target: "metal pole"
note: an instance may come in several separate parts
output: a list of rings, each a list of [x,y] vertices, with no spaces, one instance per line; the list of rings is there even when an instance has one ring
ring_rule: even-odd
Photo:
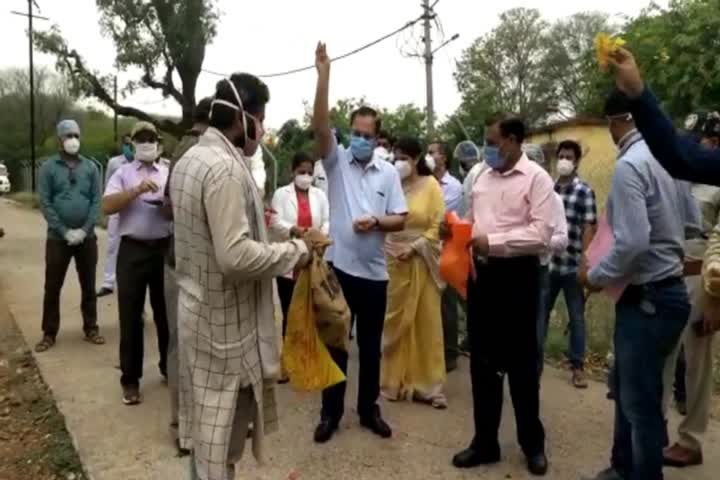
[[[31,157],[31,184],[32,192],[35,193],[36,189],[36,162],[35,139],[35,101],[34,78],[33,40],[33,0],[28,0],[28,18],[29,58],[29,70],[30,92],[30,135]]]
[[[431,33],[431,8],[429,4],[429,0],[423,0],[424,16],[424,39],[425,51],[424,55],[426,68],[426,92],[427,98],[426,102],[427,114],[427,130],[430,137],[434,137],[434,122],[435,118],[434,111],[433,84],[433,77],[432,73],[433,61],[433,57]]]
[[[118,140],[118,116],[117,111],[118,110],[114,109],[114,119],[113,123],[114,133],[114,141],[117,146]],[[114,80],[114,102],[117,106],[118,85],[117,87],[117,75],[115,75]]]

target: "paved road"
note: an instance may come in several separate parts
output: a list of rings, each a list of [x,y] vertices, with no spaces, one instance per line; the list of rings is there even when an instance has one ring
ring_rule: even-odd
[[[268,465],[259,469],[252,458],[245,459],[239,468],[243,479],[264,480],[284,480],[291,469],[296,468],[304,479],[398,479],[529,479],[515,439],[511,405],[507,401],[501,436],[504,463],[461,473],[449,465],[452,454],[466,445],[472,434],[472,413],[467,363],[461,362],[460,369],[449,376],[447,391],[450,407],[445,412],[414,404],[385,404],[382,408],[396,431],[393,439],[383,441],[360,429],[350,406],[339,434],[326,446],[313,445],[311,436],[318,415],[319,395],[295,393],[285,386],[279,392],[281,431],[268,439]],[[121,402],[117,364],[118,339],[117,306],[113,296],[99,303],[100,327],[109,344],[95,347],[82,340],[78,279],[71,266],[62,298],[62,326],[56,347],[47,353],[36,355],[41,372],[51,388],[75,439],[83,461],[94,480],[185,479],[186,461],[176,458],[167,432],[168,414],[167,391],[159,379],[153,327],[146,330],[145,403],[136,407],[125,407]],[[612,404],[605,399],[605,386],[594,382],[586,392],[576,391],[569,385],[563,372],[547,369],[542,389],[542,410],[547,430],[551,469],[546,479],[573,480],[606,466],[612,430]],[[21,209],[0,200],[0,221],[7,234],[0,242],[0,266],[2,286],[18,325],[31,346],[39,339],[43,288],[45,223],[37,213]],[[681,471],[666,470],[667,480],[717,480],[720,469],[720,425],[713,423],[705,447],[706,466]],[[354,388],[356,372],[352,372],[350,390]],[[103,232],[99,243],[104,246]]]

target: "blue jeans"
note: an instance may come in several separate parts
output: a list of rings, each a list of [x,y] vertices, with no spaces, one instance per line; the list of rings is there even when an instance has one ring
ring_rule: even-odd
[[[550,273],[544,302],[545,310],[541,326],[543,331],[541,353],[544,352],[544,346],[547,336],[550,314],[562,289],[568,311],[570,336],[568,357],[573,369],[582,369],[584,365],[586,343],[585,320],[585,300],[583,288],[578,282],[576,273],[564,274]]]
[[[662,407],[664,366],[667,358],[678,343],[689,316],[690,306],[684,282],[679,278],[640,286],[630,286],[616,305],[615,354],[615,365],[612,373],[616,398],[614,437],[611,464],[626,480],[662,480],[663,448],[667,432]]]

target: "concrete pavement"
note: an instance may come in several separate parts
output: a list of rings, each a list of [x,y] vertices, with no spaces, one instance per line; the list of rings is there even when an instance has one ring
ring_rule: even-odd
[[[297,394],[285,385],[279,388],[281,431],[268,439],[268,465],[258,468],[250,456],[241,462],[238,479],[284,480],[291,469],[297,469],[303,479],[316,480],[345,479],[373,480],[388,479],[530,479],[515,437],[511,403],[507,400],[501,435],[503,462],[496,466],[461,472],[450,467],[451,456],[469,443],[472,433],[472,415],[468,365],[463,360],[458,371],[450,374],[446,391],[450,409],[440,412],[424,405],[383,403],[382,407],[396,434],[391,440],[380,440],[360,428],[354,410],[356,370],[351,371],[347,413],[338,435],[328,445],[318,446],[311,441],[319,410],[319,394]],[[108,339],[105,346],[89,345],[82,337],[77,275],[71,266],[62,295],[62,324],[56,347],[36,356],[39,367],[65,417],[87,471],[96,480],[186,479],[186,460],[176,458],[167,427],[169,417],[167,391],[156,367],[158,359],[153,324],[146,329],[146,352],[143,405],[129,407],[121,404],[118,364],[118,317],[115,296],[103,298],[98,304],[101,333]],[[605,399],[605,385],[593,382],[587,391],[578,391],[569,385],[566,373],[548,368],[543,380],[542,405],[551,469],[546,479],[575,480],[607,466],[612,431],[613,405]],[[13,314],[29,345],[39,341],[43,291],[45,223],[38,212],[24,210],[0,199],[0,219],[7,235],[0,242],[1,285]],[[715,480],[720,470],[720,425],[713,422],[705,446],[705,466],[684,470],[665,469],[667,480]],[[101,252],[97,275],[100,279],[104,257],[104,232],[99,231]],[[356,357],[350,364],[356,368]]]

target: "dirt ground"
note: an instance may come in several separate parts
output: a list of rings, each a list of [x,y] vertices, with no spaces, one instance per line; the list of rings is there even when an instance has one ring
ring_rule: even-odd
[[[0,291],[0,460],[0,480],[85,480],[85,476],[77,453],[65,425],[64,417],[57,409],[49,389],[42,379],[32,356],[6,305]]]
[[[393,439],[381,440],[359,427],[355,410],[357,367],[357,351],[352,349],[345,416],[336,437],[325,446],[312,443],[312,433],[319,416],[319,394],[299,394],[285,385],[277,390],[281,431],[268,437],[266,465],[258,466],[249,452],[238,467],[238,478],[257,480],[285,480],[292,469],[300,473],[300,480],[404,480],[449,479],[522,480],[530,478],[516,440],[512,404],[507,396],[499,435],[503,458],[499,465],[459,472],[450,465],[451,456],[470,442],[473,428],[470,383],[467,360],[462,359],[458,370],[448,376],[445,391],[450,408],[440,412],[423,405],[381,402],[384,415],[394,428]],[[183,480],[187,477],[188,461],[177,458],[168,431],[168,394],[157,370],[158,355],[153,327],[145,330],[146,359],[143,382],[144,404],[130,408],[121,404],[117,361],[119,336],[116,299],[111,296],[98,303],[99,325],[108,343],[104,346],[93,346],[82,340],[77,275],[71,266],[62,293],[62,323],[56,347],[34,357],[75,440],[82,463],[92,480]],[[585,392],[571,387],[567,371],[548,367],[543,377],[541,413],[547,432],[547,451],[550,461],[549,480],[577,480],[607,466],[612,436],[613,404],[605,399],[606,385],[593,381]],[[0,242],[0,262],[5,298],[26,341],[33,345],[40,337],[44,259],[45,224],[38,212],[21,209],[0,200],[0,218],[7,234]],[[718,480],[720,469],[720,425],[713,421],[704,440],[705,466],[681,470],[665,469],[666,480]],[[99,232],[101,257],[97,272],[100,277],[104,263],[104,232]],[[670,433],[674,440],[679,416],[670,412]],[[30,472],[21,478],[46,480]],[[0,450],[0,464],[5,465],[4,456]],[[0,469],[0,480],[16,480],[5,478]]]

